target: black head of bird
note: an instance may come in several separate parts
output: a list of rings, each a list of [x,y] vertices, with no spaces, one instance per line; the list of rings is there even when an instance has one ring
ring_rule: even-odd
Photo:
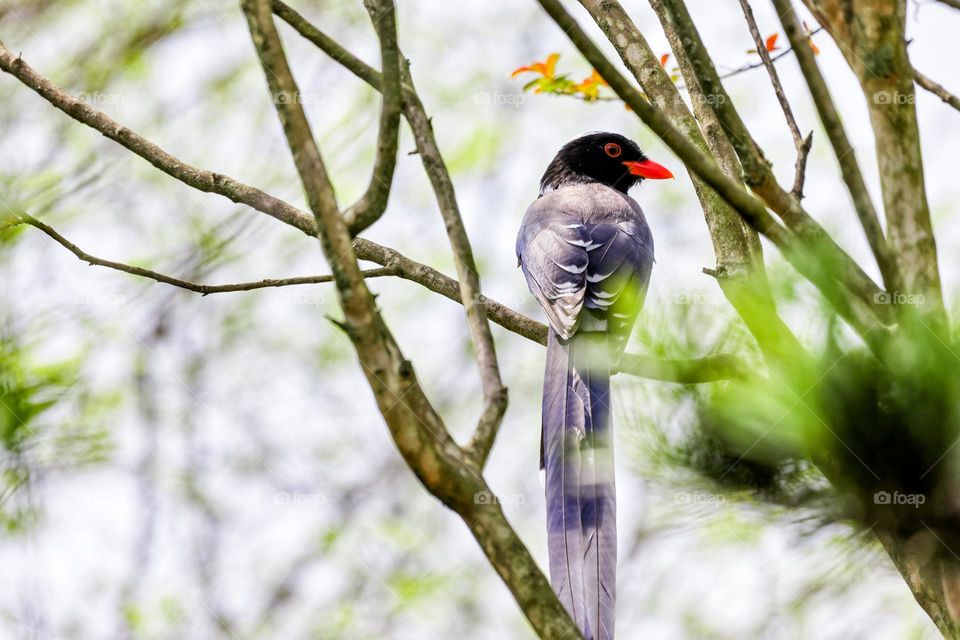
[[[647,158],[636,143],[622,135],[602,132],[589,134],[573,140],[562,147],[546,170],[541,180],[541,195],[571,184],[597,182],[612,187],[624,193],[644,179],[660,179],[673,178],[672,173],[661,165]]]

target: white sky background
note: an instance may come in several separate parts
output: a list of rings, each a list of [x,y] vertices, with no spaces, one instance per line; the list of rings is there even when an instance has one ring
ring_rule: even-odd
[[[98,392],[131,382],[139,356],[156,377],[156,437],[130,398],[105,422],[117,447],[109,463],[91,468],[46,470],[35,489],[45,516],[32,531],[0,541],[0,637],[106,638],[119,629],[120,586],[132,572],[140,578],[136,607],[148,621],[141,637],[204,638],[217,634],[209,612],[223,609],[234,625],[234,637],[469,638],[532,637],[514,604],[459,520],[426,495],[397,457],[345,338],[322,317],[337,313],[332,289],[315,287],[202,298],[83,264],[32,229],[5,262],[0,294],[11,322],[37,342],[40,361],[87,355],[84,376]],[[522,94],[509,71],[558,51],[561,69],[583,78],[590,69],[534,2],[399,2],[400,41],[449,163],[487,295],[539,318],[513,256],[516,228],[558,146],[585,130],[616,130],[638,140],[649,156],[674,170],[677,181],[646,184],[635,192],[654,231],[658,256],[644,317],[665,317],[678,294],[702,294],[708,348],[729,314],[714,283],[700,269],[714,264],[709,237],[690,183],[676,158],[622,105]],[[652,482],[645,475],[634,416],[672,428],[682,421],[659,383],[620,380],[617,385],[621,552],[617,635],[622,638],[879,638],[937,636],[882,552],[862,550],[845,570],[851,547],[836,544],[839,527],[802,536],[796,526],[769,526],[769,513],[744,504],[687,504],[696,484]],[[231,261],[202,279],[223,282],[325,272],[318,249],[299,233],[212,195],[192,191],[56,111],[7,75],[0,78],[0,171],[19,180],[7,193],[29,192],[39,172],[94,172],[100,179],[42,216],[90,253],[178,273],[200,229],[249,221],[230,249]],[[232,176],[302,206],[301,191],[236,3],[205,0],[190,4],[191,25],[150,49],[134,72],[115,79],[95,97],[98,108],[188,162]],[[455,436],[465,438],[479,413],[478,390],[460,307],[402,281],[375,280],[385,317]],[[543,502],[537,473],[541,347],[495,328],[511,404],[486,474],[492,488],[512,501],[503,507],[536,558],[546,563]],[[366,185],[376,132],[376,104],[371,91],[284,26],[282,35],[342,204],[353,200]],[[86,47],[108,49],[126,25],[165,11],[170,3],[91,0],[69,4],[43,21],[0,20],[0,39],[42,73],[76,93],[85,91]],[[919,89],[918,100],[928,193],[938,239],[945,291],[953,302],[960,274],[952,252],[958,233],[958,113]],[[777,65],[803,131],[815,130],[804,205],[873,274],[877,273],[794,59],[788,56]],[[365,235],[452,274],[442,223],[418,158],[402,153],[388,215]],[[726,81],[725,86],[784,184],[792,184],[794,147],[765,73],[761,68]],[[937,4],[909,5],[910,56],[918,70],[959,92],[956,37],[960,13]],[[881,202],[866,107],[852,74],[826,34],[820,34],[820,60],[878,207]],[[753,44],[736,1],[691,0],[688,5],[721,72],[751,61]],[[367,62],[376,63],[375,41],[359,2],[292,3]],[[272,587],[290,567],[303,564],[295,595],[257,635],[254,629]],[[624,3],[657,53],[669,49],[646,2]],[[157,515],[146,569],[130,570],[146,512]],[[184,494],[193,473],[218,517],[215,527]],[[780,30],[769,3],[757,0],[753,8],[764,35]],[[208,92],[208,82],[234,68],[241,75],[226,95]],[[159,309],[167,309],[169,335],[157,345],[148,339]],[[154,483],[144,492],[134,471],[144,456],[154,461]],[[802,309],[792,305],[787,317],[801,336],[815,334]],[[308,550],[343,524],[339,539],[311,555]],[[186,373],[187,362],[204,362],[199,382]],[[211,562],[209,584],[196,574],[201,558]],[[582,25],[593,27],[579,6],[568,4]],[[400,151],[414,148],[405,130]],[[783,262],[769,246],[768,262]],[[417,588],[437,589],[419,599]]]

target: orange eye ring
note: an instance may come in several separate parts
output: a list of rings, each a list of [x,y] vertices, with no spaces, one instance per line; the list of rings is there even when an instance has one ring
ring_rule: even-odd
[[[604,145],[604,151],[609,157],[614,158],[618,157],[622,154],[622,150],[619,144],[613,143],[608,143]]]

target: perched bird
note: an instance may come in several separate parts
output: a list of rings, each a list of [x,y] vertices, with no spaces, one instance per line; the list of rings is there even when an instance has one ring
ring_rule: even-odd
[[[658,179],[674,177],[666,168],[646,158],[634,141],[614,133],[592,133],[563,145],[541,178],[539,198],[526,210],[516,244],[517,256],[529,288],[544,309],[549,327],[542,405],[541,468],[545,473],[549,559],[552,588],[588,640],[613,639],[616,560],[615,484],[610,421],[609,373],[619,358],[644,299],[654,260],[653,238],[640,206],[626,192],[645,178]]]

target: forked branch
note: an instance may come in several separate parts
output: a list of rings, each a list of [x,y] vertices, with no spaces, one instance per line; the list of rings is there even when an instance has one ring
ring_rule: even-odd
[[[408,65],[401,55],[402,109],[413,133],[421,160],[433,188],[451,247],[459,283],[460,297],[463,304],[479,370],[484,397],[484,407],[474,435],[466,450],[467,455],[479,468],[483,467],[491,449],[507,405],[507,391],[501,380],[493,339],[485,314],[479,276],[470,242],[460,212],[453,185],[433,133],[431,121],[415,89]],[[383,92],[385,81],[383,75],[362,61],[321,31],[300,14],[279,0],[273,0],[272,7],[275,13],[321,50],[377,90]]]

